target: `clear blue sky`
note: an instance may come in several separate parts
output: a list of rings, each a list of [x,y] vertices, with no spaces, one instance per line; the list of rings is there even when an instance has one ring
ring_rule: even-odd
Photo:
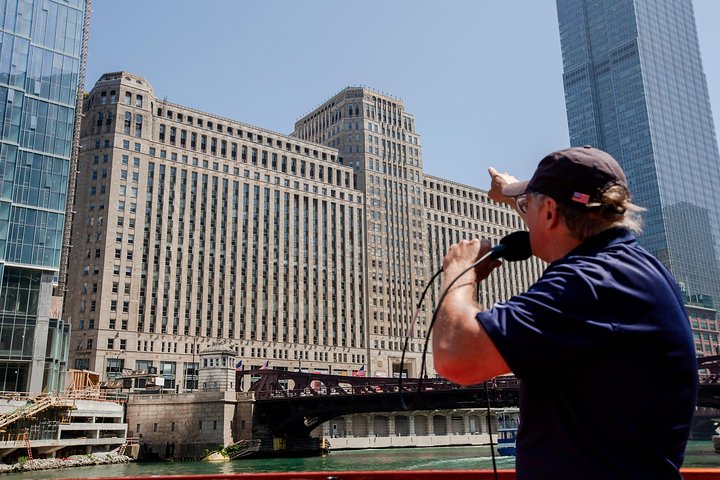
[[[143,76],[151,83],[157,96],[179,104],[286,134],[292,131],[295,120],[346,86],[364,85],[403,99],[407,111],[415,115],[417,129],[423,139],[424,170],[430,174],[487,189],[487,166],[492,166],[528,178],[543,155],[569,144],[562,84],[562,66],[555,0],[366,0],[360,3],[337,0],[203,0],[94,0],[87,72],[88,91],[103,73],[124,70]],[[717,130],[720,125],[720,37],[717,26],[720,15],[720,0],[694,0],[702,56]]]

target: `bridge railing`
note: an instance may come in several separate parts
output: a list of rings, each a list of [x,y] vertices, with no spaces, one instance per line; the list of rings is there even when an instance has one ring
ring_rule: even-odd
[[[406,378],[401,379],[382,377],[358,377],[264,369],[266,370],[252,370],[239,372],[239,375],[250,375],[255,377],[250,389],[257,399],[312,397],[338,395],[366,395],[396,393],[408,393],[438,391],[448,391],[467,388],[439,378],[426,379]],[[493,391],[508,389],[517,390],[519,381],[513,376],[502,376],[487,382],[488,389]],[[291,381],[294,388],[287,388]],[[468,388],[478,388],[477,384]]]

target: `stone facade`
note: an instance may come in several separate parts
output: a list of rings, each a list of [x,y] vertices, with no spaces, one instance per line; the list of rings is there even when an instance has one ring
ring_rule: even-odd
[[[198,389],[199,353],[222,340],[250,370],[268,362],[270,367],[350,375],[364,367],[367,375],[391,375],[398,371],[405,332],[412,331],[404,371],[410,376],[420,375],[421,353],[434,301],[428,298],[415,326],[409,328],[419,295],[451,241],[483,234],[495,240],[522,225],[513,210],[492,202],[482,190],[423,175],[421,139],[401,101],[365,88],[347,88],[298,121],[292,135],[281,134],[158,99],[146,79],[124,72],[104,74],[85,99],[75,218],[65,316],[72,319],[71,367],[98,371],[108,381],[128,370],[156,371],[164,380],[166,390],[189,391]],[[489,303],[525,289],[539,273],[539,263],[526,262],[494,277],[483,298]]]
[[[128,400],[127,411],[128,436],[137,436],[149,455],[158,454],[161,458],[170,457],[201,457],[205,450],[215,450],[241,439],[250,438],[245,430],[251,426],[252,409],[239,407],[238,395],[244,398],[244,394],[214,390],[180,394],[150,395],[132,394]]]
[[[210,347],[206,350],[200,353],[200,357],[201,365],[199,369],[199,383],[198,388],[202,390],[236,391],[236,365],[235,361],[237,353],[232,349],[218,344]]]
[[[422,137],[416,129],[414,116],[407,111],[402,100],[367,88],[347,87],[295,122],[294,136],[337,148],[343,164],[352,168],[357,178],[357,186],[365,195],[366,276],[365,285],[367,302],[368,346],[370,350],[369,375],[388,376],[398,374],[406,333],[410,334],[403,372],[412,377],[420,376],[422,350],[439,292],[439,281],[415,320],[413,315],[425,285],[437,270],[448,247],[461,239],[482,236],[496,241],[506,234],[524,227],[519,216],[514,210],[489,199],[486,192],[477,188],[426,175],[423,170]],[[483,287],[483,301],[488,305],[526,290],[541,270],[541,262],[532,260],[498,272]],[[428,372],[433,373],[432,358],[428,357]]]
[[[352,170],[339,163],[336,150],[155,99],[151,86],[142,78],[122,72],[104,75],[87,98],[77,202],[78,208],[73,244],[66,312],[73,318],[74,331],[70,355],[73,366],[99,371],[108,379],[119,376],[123,370],[156,368],[169,387],[192,391],[200,352],[219,339],[228,339],[247,368],[258,367],[267,359],[276,367],[299,365],[349,374],[367,361],[363,282],[363,194],[355,189]]]

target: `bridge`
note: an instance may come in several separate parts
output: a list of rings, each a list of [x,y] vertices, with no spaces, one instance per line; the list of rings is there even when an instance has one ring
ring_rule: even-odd
[[[398,378],[356,377],[274,370],[250,370],[237,372],[237,386],[241,385],[241,376],[250,374],[255,380],[249,390],[254,393],[253,438],[269,437],[307,438],[310,432],[323,423],[335,417],[356,413],[385,412],[458,408],[485,408],[488,397],[491,408],[517,407],[519,400],[519,385],[515,377],[499,377],[487,383],[487,393],[484,385],[465,387],[440,379],[402,379],[402,386]]]
[[[698,399],[697,403],[698,407],[704,407],[720,409],[720,355],[719,355],[698,358],[698,368],[700,372],[699,381]]]
[[[517,407],[519,403],[519,382],[514,376],[499,377],[487,382],[487,392],[484,384],[465,387],[440,379],[422,379],[406,378],[401,380],[396,378],[342,376],[319,373],[294,372],[269,369],[236,372],[238,391],[242,383],[243,376],[250,375],[252,382],[249,390],[254,393],[253,438],[270,437],[306,438],[313,429],[332,418],[356,413],[387,412],[457,408],[485,408],[489,402],[491,408]],[[701,373],[697,406],[720,409],[720,355],[698,358],[698,369]]]

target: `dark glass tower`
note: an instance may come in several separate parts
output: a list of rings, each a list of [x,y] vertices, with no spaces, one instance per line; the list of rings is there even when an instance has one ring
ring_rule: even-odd
[[[60,267],[73,138],[78,88],[84,59],[83,34],[87,9],[85,0],[7,0],[0,3],[0,390],[39,392],[59,390],[64,383],[68,350],[69,325],[61,319],[61,302],[53,294],[53,286]]]
[[[557,0],[564,71],[563,77],[571,145],[591,144],[609,152],[623,165],[636,203],[646,208],[644,233],[640,238],[641,243],[669,267],[686,295],[687,304],[717,310],[720,300],[720,224],[718,215],[720,175],[720,158],[712,119],[706,79],[703,71],[691,0]],[[717,334],[709,342],[717,348]]]

